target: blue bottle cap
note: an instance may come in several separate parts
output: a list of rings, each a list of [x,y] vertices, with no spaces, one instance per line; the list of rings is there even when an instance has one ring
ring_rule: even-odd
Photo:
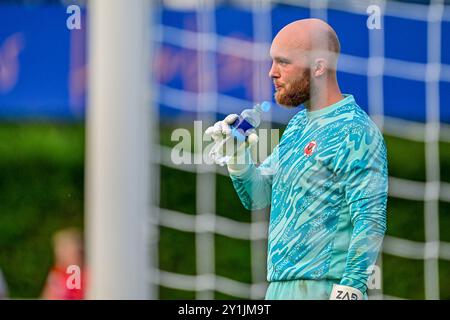
[[[270,110],[271,106],[270,102],[266,101],[265,101],[260,104],[262,105],[260,105],[263,112],[268,112]]]

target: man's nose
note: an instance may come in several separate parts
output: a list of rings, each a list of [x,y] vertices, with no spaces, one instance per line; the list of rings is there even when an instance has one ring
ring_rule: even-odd
[[[275,63],[272,63],[272,65],[269,71],[269,74],[268,74],[270,78],[279,78],[280,74],[279,76],[279,71]]]

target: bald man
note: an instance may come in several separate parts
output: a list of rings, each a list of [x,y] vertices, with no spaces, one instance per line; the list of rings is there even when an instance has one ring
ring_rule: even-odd
[[[275,36],[270,51],[272,64],[269,74],[275,86],[275,98],[278,104],[290,108],[305,107],[292,118],[272,154],[258,168],[253,162],[248,148],[241,148],[227,164],[230,176],[236,191],[245,207],[250,210],[271,207],[268,243],[267,273],[268,287],[265,299],[367,299],[367,281],[379,252],[386,227],[386,211],[388,183],[386,149],[382,134],[368,116],[357,104],[353,96],[341,93],[336,76],[336,68],[340,47],[336,33],[326,22],[316,19],[304,19],[288,24]],[[231,115],[210,129],[215,140],[226,137],[237,115]],[[248,138],[247,146],[258,140],[253,132]]]

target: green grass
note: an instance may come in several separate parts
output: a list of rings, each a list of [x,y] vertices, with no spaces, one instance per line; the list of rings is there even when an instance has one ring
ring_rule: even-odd
[[[51,237],[56,230],[69,226],[83,228],[84,174],[84,126],[74,124],[15,124],[1,123],[0,128],[0,168],[2,175],[0,182],[0,266],[6,277],[12,297],[34,298],[39,296],[52,260]],[[384,290],[386,294],[415,299],[424,299],[423,261],[406,259],[383,254]],[[189,275],[196,274],[196,234],[160,227],[159,261],[161,270]],[[214,245],[215,250],[214,265],[216,274],[245,283],[251,283],[251,250],[249,241],[230,238],[220,235],[214,235]],[[196,215],[196,174],[161,166],[160,206],[192,215]],[[425,181],[425,144],[386,136],[390,176],[421,181]],[[425,240],[424,223],[424,202],[398,199],[390,197],[388,203],[388,235],[421,242]],[[251,222],[252,212],[243,208],[228,176],[216,175],[216,215],[241,222]],[[440,240],[450,242],[450,203],[440,202]],[[450,261],[440,261],[441,298],[450,299]],[[450,144],[440,143],[441,179],[450,182]],[[159,286],[159,294],[161,299],[195,299],[195,292],[173,289]],[[159,141],[164,145],[173,146],[179,142],[170,139],[175,126],[162,128]],[[228,299],[235,298],[220,292],[214,292],[215,299]],[[267,209],[252,215],[258,215],[258,219],[268,219]],[[192,125],[185,127],[192,131]]]
[[[240,298],[232,296],[219,292],[214,292],[214,299],[219,300],[242,300],[242,298]]]
[[[0,182],[0,266],[7,280],[11,297],[27,298],[39,296],[41,292],[48,270],[52,263],[51,236],[56,230],[70,226],[83,227],[84,131],[83,127],[75,125],[41,124],[1,124],[0,129],[0,171],[2,175]]]
[[[159,259],[160,268],[166,271],[188,275],[196,275],[196,257],[195,234],[162,227],[160,229]]]
[[[84,126],[77,124],[58,124],[36,123],[25,123],[21,124],[13,123],[2,123],[0,126],[0,135],[2,143],[0,145],[1,163],[22,162],[34,163],[41,162],[64,165],[72,165],[79,164],[84,156]]]
[[[388,201],[387,218],[387,235],[393,236],[410,240],[424,242],[425,241],[424,218],[424,204],[423,202],[400,199],[389,197]]]
[[[196,202],[195,204],[196,192],[195,188],[196,182],[196,175],[192,173],[168,168],[164,166],[161,166],[160,177],[160,204],[161,208],[180,211],[181,212],[194,215],[196,212]]]
[[[440,234],[440,238],[441,240],[446,242],[450,242],[450,231],[449,233],[450,227],[450,203],[446,202],[440,202],[439,209],[440,212],[439,217]]]
[[[426,181],[425,154],[425,145],[421,142],[412,141],[394,137],[385,136],[385,140],[388,152],[387,151],[388,159],[388,165],[389,175],[394,177],[412,180],[422,181]]]
[[[249,262],[251,258],[250,242],[245,240],[240,240],[218,235],[215,236],[215,258],[216,274],[238,281],[246,283],[251,283],[251,266]]]
[[[439,260],[439,264],[440,284],[440,299],[450,300],[450,290],[448,289],[449,285],[450,273],[450,261]]]
[[[440,164],[441,181],[450,182],[450,142],[440,142],[439,146]]]
[[[160,286],[159,289],[159,298],[165,300],[193,300],[197,297],[196,296],[195,292],[191,291],[179,290],[171,288]]]
[[[217,215],[241,222],[251,222],[251,212],[243,207],[236,192],[235,192],[230,178],[220,175],[216,175],[216,211]]]
[[[386,254],[383,254],[383,290],[384,294],[409,299],[425,299],[424,288],[424,264],[422,260],[415,260],[407,259]],[[447,293],[448,289],[445,290]]]

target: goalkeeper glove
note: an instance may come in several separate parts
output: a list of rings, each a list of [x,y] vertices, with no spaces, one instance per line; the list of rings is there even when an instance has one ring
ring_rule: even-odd
[[[227,163],[228,167],[232,171],[239,171],[247,167],[246,161],[242,161],[243,157],[245,157],[245,153],[247,148],[257,143],[258,141],[258,136],[255,129],[249,129],[246,133],[246,138],[244,143],[239,144],[234,153],[231,157]],[[214,140],[216,145],[223,144],[226,140],[231,138],[231,125],[240,117],[236,114],[229,114],[224,120],[216,122],[213,126],[208,127],[205,132],[205,136],[210,136]]]

